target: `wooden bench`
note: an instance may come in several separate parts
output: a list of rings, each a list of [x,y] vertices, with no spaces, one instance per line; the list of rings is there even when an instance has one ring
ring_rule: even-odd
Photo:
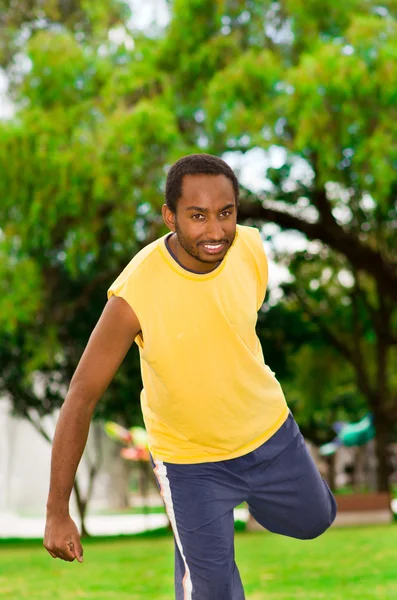
[[[393,514],[391,508],[391,498],[389,493],[385,492],[371,492],[369,493],[356,493],[344,495],[335,493],[335,498],[338,505],[338,513],[334,525],[339,526],[365,524],[389,523],[393,521]]]
[[[391,497],[387,492],[383,493],[371,493],[335,494],[335,498],[338,505],[338,512],[333,527],[338,526],[390,523],[393,521],[393,514],[391,508]],[[253,517],[249,514],[247,524],[247,529],[252,531],[265,529],[260,524],[255,521]]]

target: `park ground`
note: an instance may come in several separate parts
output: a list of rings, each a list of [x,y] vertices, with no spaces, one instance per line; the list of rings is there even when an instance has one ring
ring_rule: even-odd
[[[397,598],[397,524],[392,525],[352,528],[332,529],[316,540],[299,541],[263,532],[236,532],[236,558],[245,587],[247,600],[312,600],[316,599],[339,600],[391,600]],[[173,600],[173,541],[170,533],[164,530],[131,537],[107,539],[93,538],[85,541],[84,564],[66,563],[51,558],[38,541],[0,541],[0,587],[2,600],[67,600],[71,598],[89,600]]]

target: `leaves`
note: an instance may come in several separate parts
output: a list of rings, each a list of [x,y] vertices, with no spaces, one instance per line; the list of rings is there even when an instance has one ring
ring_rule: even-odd
[[[270,118],[274,118],[274,109],[271,102],[277,96],[276,85],[282,76],[281,65],[279,61],[272,53],[266,50],[259,52],[250,50],[237,59],[213,78],[208,88],[206,107],[208,122],[213,131],[213,135],[217,137],[217,131],[222,132],[218,134],[227,140],[227,136],[241,136],[245,134],[256,134],[261,131]]]

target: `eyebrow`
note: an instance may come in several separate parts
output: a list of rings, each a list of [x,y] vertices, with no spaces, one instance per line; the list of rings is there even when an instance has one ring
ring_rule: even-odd
[[[186,211],[191,210],[200,211],[198,212],[208,213],[209,211],[209,209],[196,206],[190,206],[186,208]],[[221,209],[220,210],[219,212],[222,212],[226,210],[227,209],[236,207],[234,203],[229,203]]]

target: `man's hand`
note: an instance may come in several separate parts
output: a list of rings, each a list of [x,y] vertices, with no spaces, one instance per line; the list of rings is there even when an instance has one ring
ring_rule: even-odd
[[[80,542],[80,535],[74,522],[68,514],[61,517],[47,516],[44,539],[43,545],[53,558],[60,558],[66,561],[71,562],[77,559],[81,564],[83,561],[83,549]]]

